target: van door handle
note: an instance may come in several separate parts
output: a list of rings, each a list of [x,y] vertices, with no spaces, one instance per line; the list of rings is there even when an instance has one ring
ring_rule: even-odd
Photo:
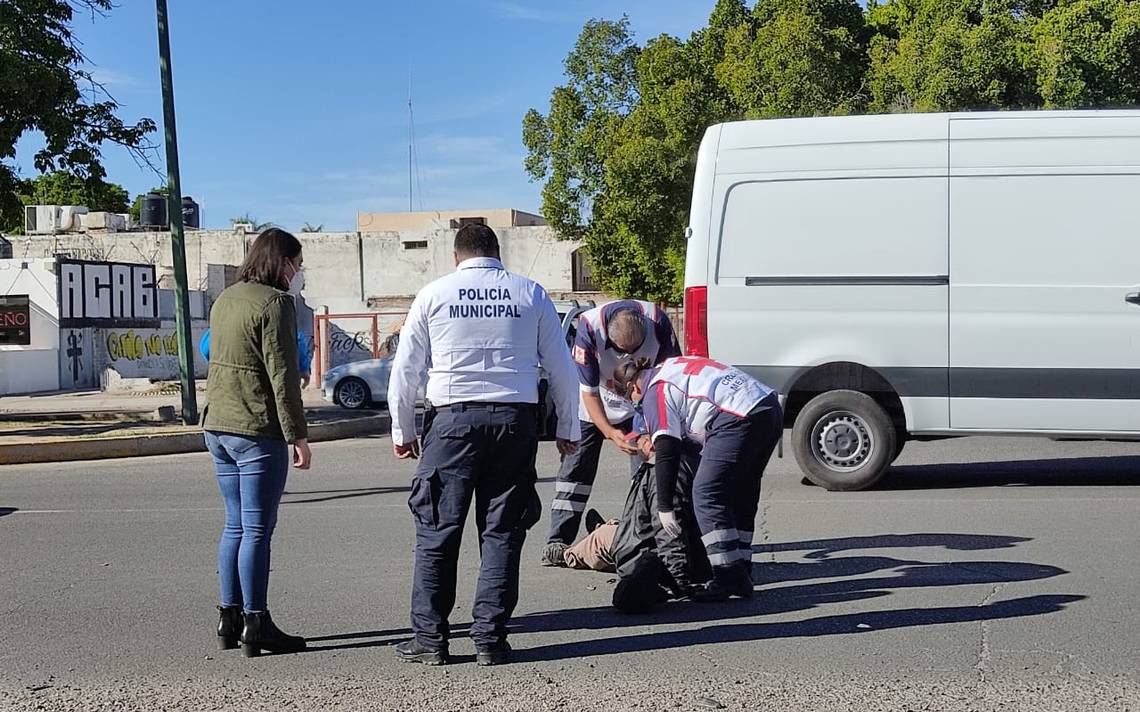
[[[1124,301],[1127,303],[1140,306],[1140,293],[1134,293],[1130,293],[1125,296]]]

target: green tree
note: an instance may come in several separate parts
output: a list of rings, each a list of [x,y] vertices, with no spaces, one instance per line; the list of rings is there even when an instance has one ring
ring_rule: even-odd
[[[862,86],[867,59],[867,31],[862,10],[854,0],[759,0],[747,21],[730,30],[726,38],[726,58],[717,69],[718,76],[750,118],[794,117],[852,113],[863,108],[866,102]]]
[[[625,117],[637,102],[636,60],[639,52],[628,29],[628,19],[624,17],[617,22],[592,20],[586,23],[575,46],[564,62],[568,83],[553,90],[549,113],[544,116],[534,109],[529,110],[523,119],[523,141],[528,150],[525,167],[532,180],[547,180],[542,192],[544,216],[560,235],[567,237],[583,237],[596,200],[605,186],[604,160],[613,148],[617,133]]]
[[[301,233],[318,233],[322,232],[324,228],[323,224],[313,225],[306,221],[303,225],[300,230]]]
[[[54,171],[22,182],[20,193],[21,201],[24,205],[84,205],[92,211],[102,211],[122,213],[128,210],[129,193],[122,186],[91,177],[83,179],[63,171]]]
[[[527,170],[532,179],[543,182],[543,213],[560,237],[582,239],[597,279],[607,292],[667,301],[680,299],[684,264],[684,239],[698,146],[708,125],[741,119],[833,115],[867,111],[934,111],[1140,104],[1140,0],[870,0],[864,12],[855,0],[754,0],[750,9],[744,0],[718,0],[706,25],[685,39],[662,35],[637,46],[627,20],[587,22],[566,60],[566,82],[553,90],[547,114],[531,109],[522,121]]]
[[[715,83],[714,68],[723,56],[724,33],[746,15],[741,0],[720,0],[713,14],[715,24],[684,41],[664,35],[651,40],[643,50],[634,44],[626,18],[613,22],[593,20],[587,23],[565,63],[568,83],[553,90],[549,112],[545,116],[532,109],[524,119],[523,138],[528,150],[526,167],[533,180],[544,180],[543,213],[560,236],[583,239],[596,277],[607,291],[663,299],[676,298],[683,261],[683,233],[696,146],[708,123],[739,117],[726,91]]]
[[[715,68],[723,59],[724,46],[716,29],[696,33],[686,42],[664,35],[649,41],[637,60],[639,102],[620,128],[617,141],[605,164],[606,189],[594,214],[594,223],[584,237],[598,279],[614,293],[640,295],[664,302],[679,299],[684,263],[684,229],[687,222],[697,146],[709,124],[743,117],[743,111],[716,79]],[[717,9],[722,11],[738,3],[722,2]]]
[[[883,4],[870,0],[866,16],[874,35],[871,42],[868,78],[871,96],[870,108],[873,112],[1029,108],[1041,105],[1035,86],[1031,52],[1032,31],[1041,11],[1049,4],[1038,0],[889,0]]]
[[[1037,72],[1037,87],[1047,108],[1070,108],[1120,106],[1135,106],[1140,104],[1140,3],[1128,0],[1062,0],[1037,23],[1034,33],[1034,56]]]
[[[140,160],[149,161],[152,147],[147,136],[156,129],[150,118],[127,123],[117,116],[119,105],[92,76],[71,27],[76,10],[101,15],[112,9],[113,0],[5,0],[0,3],[0,178],[0,227],[13,227],[21,222],[19,191],[21,184],[13,159],[17,142],[26,131],[40,131],[44,146],[34,155],[34,166],[41,174],[61,169],[83,180],[106,178],[101,161],[101,149],[107,143],[120,145],[135,153]]]

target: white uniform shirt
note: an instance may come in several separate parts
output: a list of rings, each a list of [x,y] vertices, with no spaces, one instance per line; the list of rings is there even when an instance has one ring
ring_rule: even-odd
[[[507,271],[499,260],[483,257],[464,260],[455,273],[441,278],[424,287],[413,302],[401,334],[389,382],[388,401],[392,419],[392,441],[400,445],[416,438],[414,406],[418,388],[427,374],[426,397],[435,407],[465,402],[538,403],[539,364],[545,369],[558,420],[557,437],[575,441],[581,438],[577,415],[578,399],[574,369],[554,305],[543,288],[535,282]]]
[[[580,314],[573,355],[577,368],[582,392],[599,395],[603,403],[607,419],[612,425],[623,422],[634,416],[633,403],[614,391],[613,376],[618,366],[626,360],[644,358],[655,364],[681,353],[673,328],[666,313],[651,302],[636,300],[620,300],[597,307]],[[626,354],[616,350],[608,339],[607,329],[611,316],[624,309],[632,309],[641,313],[648,321],[645,339],[640,348],[633,354]],[[583,400],[579,407],[579,419],[588,423],[591,419]]]
[[[642,405],[642,411],[647,429],[654,440],[663,435],[704,443],[710,421],[720,411],[741,417],[745,416],[774,390],[736,368],[700,357],[681,357],[666,360],[650,377]]]

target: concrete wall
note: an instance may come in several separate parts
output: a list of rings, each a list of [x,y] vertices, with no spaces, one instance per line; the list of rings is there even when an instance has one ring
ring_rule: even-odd
[[[176,380],[179,376],[179,346],[176,333],[176,324],[172,321],[164,321],[161,327],[156,329],[117,329],[113,328],[96,330],[95,360],[103,369],[100,377],[105,387],[113,385],[123,379]],[[207,364],[197,351],[197,346],[208,325],[204,321],[196,320],[191,323],[195,377],[204,378],[207,373]]]
[[[427,283],[453,271],[455,267],[453,247],[455,230],[439,230],[431,232],[401,232],[361,233],[361,244],[363,292],[367,299],[379,299],[413,295]],[[534,279],[552,292],[572,291],[572,253],[579,246],[576,242],[556,240],[549,228],[524,227],[497,229],[504,263],[509,269]],[[305,258],[307,266],[314,258],[307,248]]]
[[[59,357],[60,335],[58,324],[57,285],[53,259],[0,260],[0,295],[29,294],[30,312],[31,344],[27,346],[0,345],[0,395],[58,390],[59,386]]]
[[[482,218],[487,225],[495,229],[510,227],[533,226],[545,226],[546,222],[541,216],[514,209],[480,209],[472,210],[379,213],[369,212],[357,213],[357,231],[362,232],[412,231],[429,231],[439,229],[451,229],[452,221],[467,218]]]
[[[348,313],[379,312],[377,330],[380,343],[398,327],[414,295],[429,282],[455,270],[453,254],[454,229],[412,230],[408,231],[311,233],[297,234],[303,244],[306,273],[305,303],[314,313]],[[133,233],[10,237],[14,254],[42,258],[64,253],[80,259],[109,260],[154,264],[160,288],[173,288],[172,244],[168,233]],[[565,296],[573,290],[573,253],[580,243],[556,240],[548,227],[509,227],[496,229],[507,268],[541,282],[554,296]],[[187,231],[186,236],[188,283],[192,290],[209,288],[209,298],[216,298],[221,282],[219,266],[239,266],[255,236],[231,231]],[[372,356],[372,327],[370,318],[336,319],[329,330],[330,348],[324,360],[332,365]],[[192,303],[194,316],[208,316],[209,300],[202,306],[196,298]],[[171,316],[169,295],[159,293],[164,318]],[[310,331],[308,315],[300,325],[302,331]],[[209,281],[212,264],[215,284]]]
[[[430,231],[303,233],[298,235],[305,247],[306,296],[311,306],[337,312],[367,310],[369,301],[412,296],[426,283],[455,269],[452,254],[455,230],[439,229]],[[51,236],[9,236],[16,257],[43,258],[64,254],[80,259],[132,262],[155,265],[161,288],[173,288],[173,261],[169,233],[137,232],[110,234],[70,234]],[[572,252],[580,246],[577,242],[556,240],[548,227],[497,228],[506,267],[537,280],[552,293],[572,292]],[[186,236],[187,273],[190,290],[205,290],[208,283],[209,265],[240,265],[255,236],[229,231],[187,231]]]
[[[55,260],[50,258],[0,259],[0,294],[29,294],[31,306],[31,344],[27,346],[0,345],[0,396],[66,390],[118,387],[131,379],[154,380],[172,380],[178,377],[178,346],[174,335],[173,294],[160,289],[160,303],[166,306],[160,328],[130,328],[60,327]],[[203,318],[205,298],[201,292],[191,292],[192,329],[195,347],[207,325]],[[206,364],[194,351],[196,376],[206,377]]]

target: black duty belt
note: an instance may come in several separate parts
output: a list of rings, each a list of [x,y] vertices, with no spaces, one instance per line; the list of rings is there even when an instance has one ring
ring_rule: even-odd
[[[428,410],[443,411],[449,411],[455,413],[476,410],[501,411],[516,411],[536,408],[536,404],[530,403],[515,403],[481,402],[464,402],[438,406],[430,403],[425,404]]]

